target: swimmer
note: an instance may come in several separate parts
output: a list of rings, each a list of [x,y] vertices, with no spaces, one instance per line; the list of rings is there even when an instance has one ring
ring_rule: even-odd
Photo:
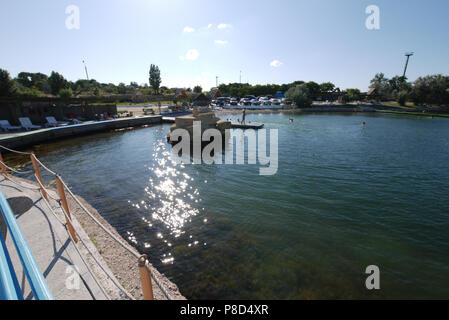
[[[365,127],[366,126],[366,122],[362,122],[362,126]]]
[[[290,123],[293,123],[295,121],[293,119],[289,119]]]

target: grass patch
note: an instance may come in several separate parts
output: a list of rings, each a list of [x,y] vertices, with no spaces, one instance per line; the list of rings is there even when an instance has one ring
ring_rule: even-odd
[[[99,245],[96,239],[95,234],[89,234],[89,238],[91,241],[95,246],[97,249],[99,246]]]
[[[410,115],[415,116],[434,117],[449,118],[449,114],[437,114],[431,113],[413,112],[400,111],[382,110],[377,110],[377,112],[387,113],[394,114]]]
[[[405,106],[402,106],[398,104],[399,103],[392,101],[388,101],[390,102],[382,102],[382,105],[395,108],[404,109],[414,109],[418,108],[418,106],[411,102],[407,102]]]

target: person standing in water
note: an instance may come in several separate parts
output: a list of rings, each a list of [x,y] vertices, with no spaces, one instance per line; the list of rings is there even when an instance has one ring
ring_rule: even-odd
[[[243,109],[242,124],[245,124],[246,122],[246,109]]]

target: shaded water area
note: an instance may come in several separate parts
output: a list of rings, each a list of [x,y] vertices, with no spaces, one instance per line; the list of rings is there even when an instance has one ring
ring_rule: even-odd
[[[259,165],[176,165],[171,161],[170,146],[165,142],[169,124],[127,131],[104,133],[36,146],[32,149],[45,164],[63,176],[76,193],[82,196],[102,214],[122,235],[142,252],[148,253],[156,267],[178,285],[185,296],[192,299],[312,299],[347,298],[449,298],[449,120],[372,114],[344,115],[317,115],[249,114],[247,120],[266,123],[266,128],[279,129],[279,170],[275,176],[259,176]],[[381,290],[372,292],[365,288],[365,268],[370,265],[378,265],[381,272]],[[8,154],[5,158],[8,164],[25,160]]]

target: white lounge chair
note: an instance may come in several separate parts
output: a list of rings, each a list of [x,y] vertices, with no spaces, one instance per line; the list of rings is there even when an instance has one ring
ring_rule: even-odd
[[[69,124],[68,122],[61,122],[57,121],[54,117],[46,117],[48,123],[46,124],[50,127],[54,127],[65,126]]]
[[[32,124],[31,120],[27,117],[21,117],[23,118],[19,118],[19,120],[23,128],[27,130],[27,131],[36,129],[40,129],[41,127],[42,126],[34,125]]]
[[[23,128],[19,126],[11,126],[8,120],[0,120],[0,127],[3,131],[8,132],[13,130],[17,130],[19,131]]]

